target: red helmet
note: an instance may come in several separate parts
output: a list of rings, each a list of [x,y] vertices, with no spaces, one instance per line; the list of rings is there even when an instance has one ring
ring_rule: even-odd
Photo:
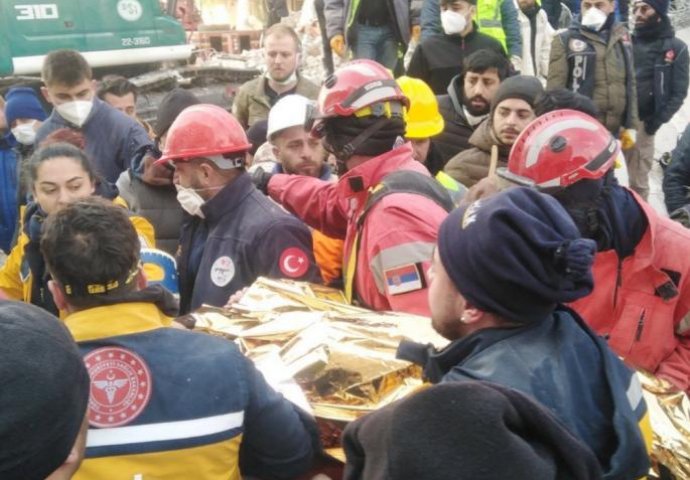
[[[500,168],[497,174],[515,183],[533,186],[541,189],[560,188],[566,187],[584,179],[598,179],[611,169],[620,152],[619,143],[607,129],[596,120],[588,115],[574,110],[557,110],[543,115],[532,122],[522,131],[511,149],[507,169]]]
[[[409,107],[409,101],[389,71],[377,62],[367,59],[358,59],[345,64],[325,80],[319,94],[318,101],[318,112],[312,112],[310,121],[313,132],[318,136],[320,120],[336,117],[346,117],[354,115],[363,116],[371,115],[380,116],[402,115],[402,108],[393,107],[386,102],[397,102],[402,106]]]
[[[195,158],[246,151],[251,147],[244,130],[235,117],[222,108],[215,105],[205,104],[191,106],[183,110],[169,128],[162,157],[155,164],[171,161],[185,161]]]

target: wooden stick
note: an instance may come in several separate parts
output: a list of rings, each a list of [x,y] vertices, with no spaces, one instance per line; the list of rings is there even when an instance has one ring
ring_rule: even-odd
[[[491,153],[489,171],[488,176],[490,177],[494,175],[496,171],[497,167],[498,157],[498,149],[497,145],[492,145],[491,149]]]

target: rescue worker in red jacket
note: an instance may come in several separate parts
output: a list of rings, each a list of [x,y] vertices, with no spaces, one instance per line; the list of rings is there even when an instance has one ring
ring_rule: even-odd
[[[570,110],[557,110],[539,117],[526,128],[517,139],[510,154],[507,169],[499,169],[499,175],[515,183],[533,186],[554,196],[567,210],[584,236],[597,242],[598,250],[593,268],[595,288],[591,294],[570,304],[596,332],[607,338],[610,347],[630,365],[649,372],[668,382],[669,389],[690,391],[690,231],[669,219],[660,215],[634,192],[618,184],[611,169],[620,152],[619,143],[601,124],[586,114]]]
[[[375,310],[393,310],[425,315],[429,315],[426,272],[430,263],[439,225],[446,216],[446,206],[435,196],[417,193],[421,189],[440,189],[449,201],[448,195],[432,178],[424,166],[412,158],[412,146],[403,140],[405,132],[403,110],[410,104],[390,73],[375,61],[360,59],[346,64],[324,82],[318,99],[318,112],[314,112],[312,134],[323,138],[324,147],[337,158],[340,178],[335,184],[315,178],[280,174],[263,174],[255,180],[270,196],[311,226],[332,237],[344,239],[344,282],[347,296]],[[393,193],[379,197],[374,195],[374,190],[381,192],[389,187],[378,185],[401,174],[414,185],[390,189]]]

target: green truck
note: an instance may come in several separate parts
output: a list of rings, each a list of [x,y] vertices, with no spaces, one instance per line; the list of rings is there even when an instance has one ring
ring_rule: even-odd
[[[176,2],[169,0],[166,12],[157,0],[0,0],[0,77],[32,75],[40,72],[44,56],[52,50],[67,48],[80,51],[92,67],[120,67],[132,65],[144,65],[190,59],[193,46],[187,43],[182,25],[172,16]]]

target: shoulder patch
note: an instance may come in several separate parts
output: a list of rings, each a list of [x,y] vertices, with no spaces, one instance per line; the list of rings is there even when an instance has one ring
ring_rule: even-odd
[[[575,38],[570,38],[568,48],[573,52],[577,53],[582,52],[587,49],[587,43],[582,40]]]
[[[90,395],[88,409],[89,422],[92,426],[101,427],[114,427],[128,424],[140,415],[147,405],[150,399],[152,390],[152,378],[148,367],[142,358],[135,353],[123,348],[111,347],[105,347],[94,350],[83,358],[91,380]]]
[[[280,255],[279,264],[280,271],[288,278],[298,278],[303,276],[308,271],[310,262],[306,253],[301,249],[297,247],[292,247],[284,250]]]
[[[671,63],[674,61],[675,57],[675,52],[673,49],[669,49],[669,50],[665,52],[665,62],[670,63]]]
[[[231,282],[235,275],[236,269],[233,260],[228,256],[222,256],[215,260],[210,271],[211,282],[218,287],[225,287]]]
[[[390,295],[397,295],[407,293],[414,291],[421,290],[424,286],[423,275],[418,264],[410,264],[383,271],[387,290]]]

